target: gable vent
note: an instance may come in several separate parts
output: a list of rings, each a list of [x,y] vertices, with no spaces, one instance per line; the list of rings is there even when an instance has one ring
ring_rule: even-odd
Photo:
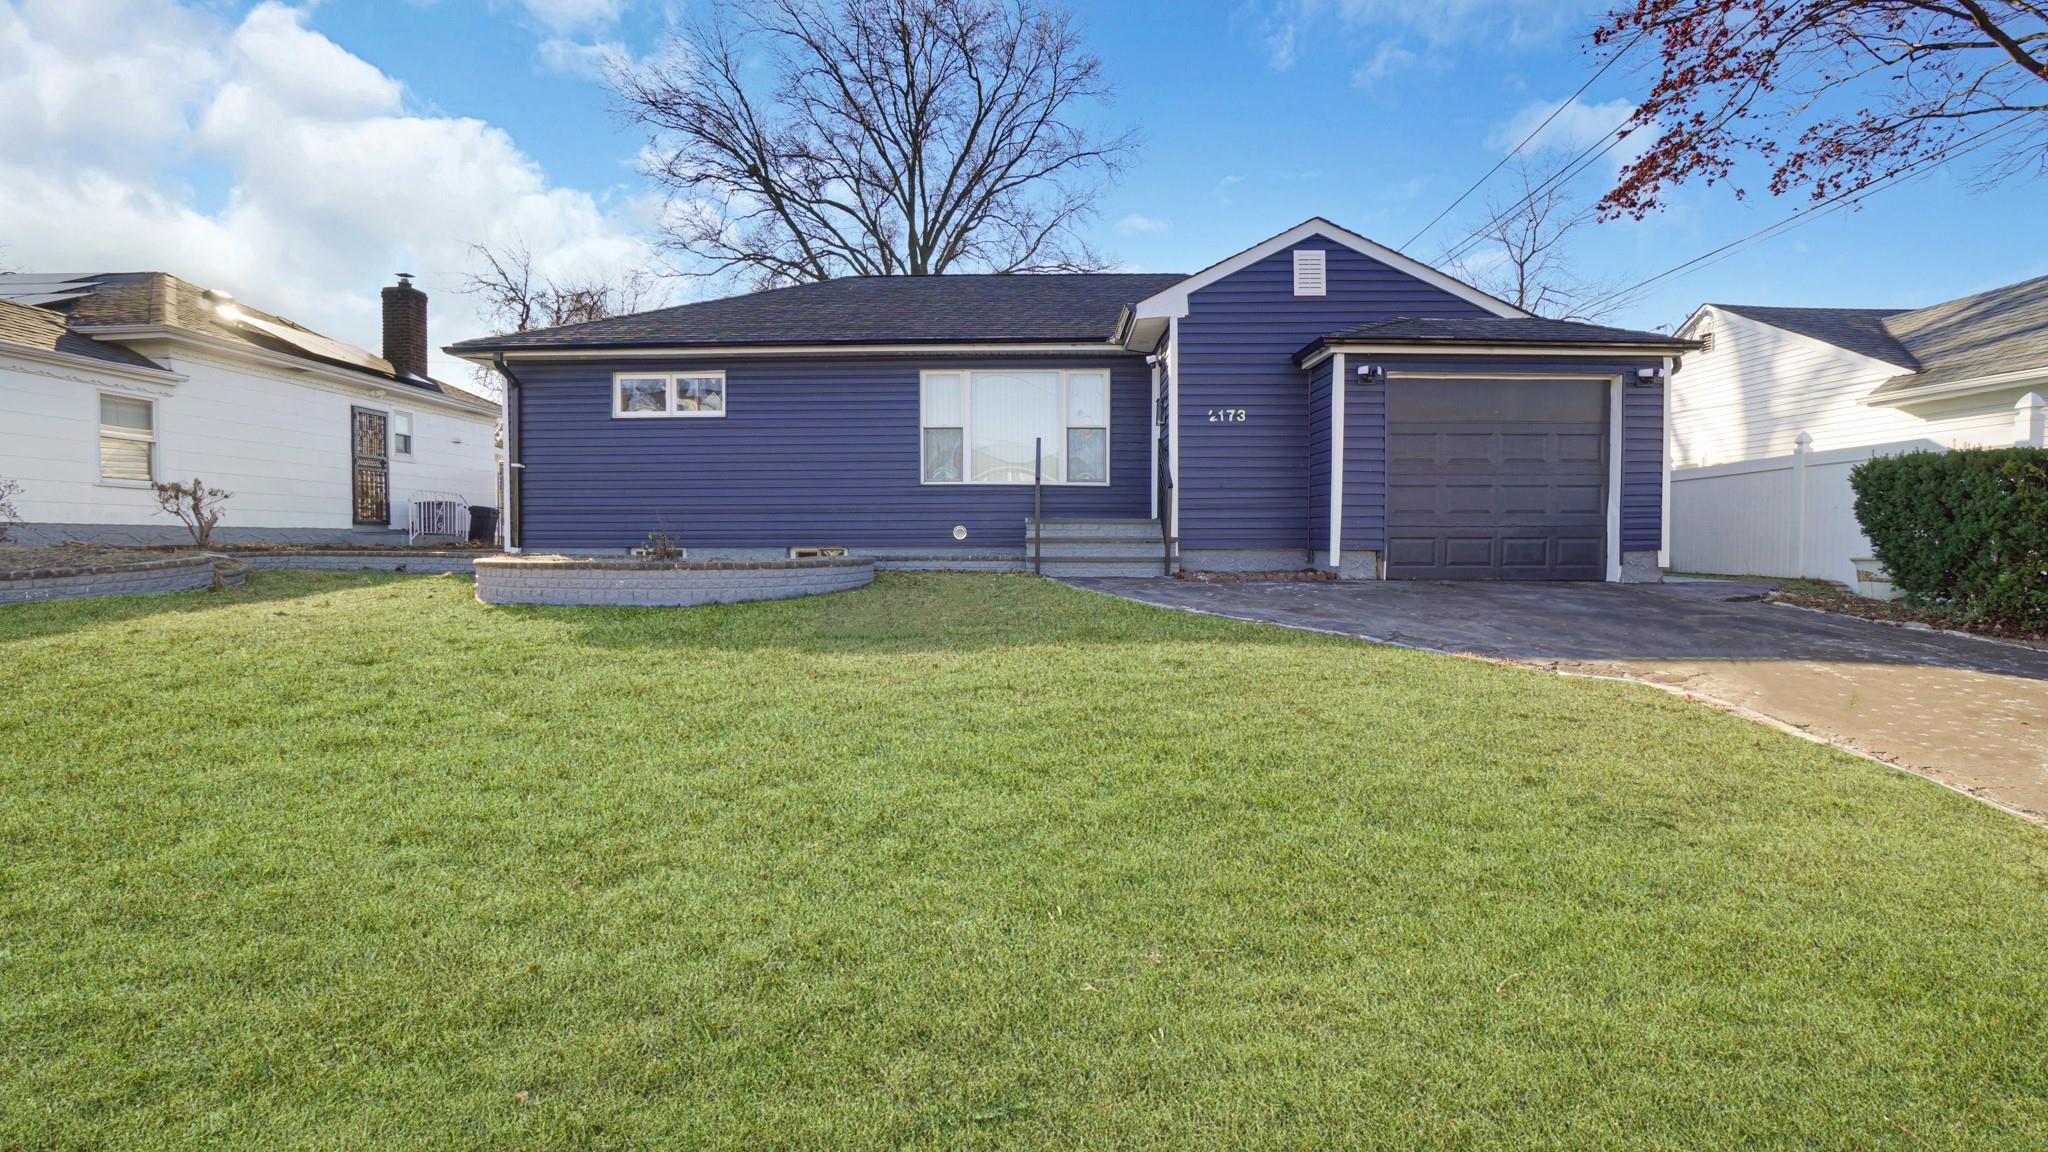
[[[1326,296],[1326,275],[1325,252],[1321,250],[1295,250],[1293,254],[1293,276],[1294,296]]]

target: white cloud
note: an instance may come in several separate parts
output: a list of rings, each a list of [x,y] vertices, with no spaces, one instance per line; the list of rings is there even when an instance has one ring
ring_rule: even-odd
[[[578,76],[601,82],[607,80],[610,67],[615,63],[630,64],[630,57],[623,44],[616,41],[604,40],[586,43],[563,37],[550,36],[540,42],[537,52],[542,66],[552,72]]]
[[[1518,51],[1555,42],[1581,28],[1603,5],[1597,0],[1254,0],[1232,17],[1236,27],[1253,32],[1271,67],[1284,72],[1294,65],[1302,49],[1334,44],[1350,63],[1354,82],[1363,87],[1417,65],[1443,69],[1455,55],[1476,50],[1498,54],[1502,49]]]
[[[523,6],[530,17],[550,32],[565,34],[602,29],[618,23],[624,5],[622,0],[523,0]]]
[[[1126,235],[1145,234],[1165,234],[1171,230],[1171,222],[1167,220],[1133,213],[1125,216],[1118,220],[1115,227],[1118,232]]]
[[[1286,71],[1292,68],[1296,60],[1296,25],[1290,22],[1282,24],[1267,34],[1266,43],[1269,65],[1277,71]]]
[[[400,268],[416,272],[432,295],[432,338],[436,346],[485,331],[471,301],[453,292],[469,267],[468,244],[524,243],[543,272],[572,277],[646,262],[646,205],[623,193],[598,194],[554,185],[504,130],[480,120],[409,113],[401,84],[308,26],[308,11],[265,2],[231,27],[165,0],[137,0],[96,29],[61,2],[0,9],[0,106],[34,109],[32,115],[0,117],[0,237],[10,264],[27,271],[163,270],[214,287],[343,340],[376,349],[380,341],[377,290]],[[185,177],[224,183],[217,206],[201,204]],[[436,353],[436,374],[459,381],[465,369]],[[124,126],[117,114],[124,99],[148,133]]]
[[[1394,41],[1383,41],[1375,47],[1373,54],[1366,62],[1355,68],[1352,74],[1352,81],[1355,86],[1370,87],[1394,73],[1406,70],[1418,60],[1417,54]]]
[[[1486,137],[1487,146],[1505,153],[1533,132],[1537,133],[1521,153],[1527,157],[1559,152],[1569,157],[1599,146],[1633,114],[1635,103],[1624,98],[1590,104],[1575,97],[1561,105],[1555,100],[1527,103],[1506,122],[1495,127]],[[1652,133],[1637,132],[1607,152],[1602,162],[1614,172],[1641,154],[1652,142]]]

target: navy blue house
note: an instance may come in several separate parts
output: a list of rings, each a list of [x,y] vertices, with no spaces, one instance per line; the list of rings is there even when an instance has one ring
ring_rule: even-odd
[[[1019,566],[1041,547],[1049,573],[1328,568],[1345,578],[1655,580],[1665,476],[1664,382],[1689,344],[1660,334],[1541,319],[1324,220],[1313,219],[1197,273],[860,277],[783,288],[566,327],[463,341],[449,352],[500,369],[507,383],[508,546],[526,552],[619,553],[663,532],[696,556],[787,555],[792,549],[839,548],[909,566]]]

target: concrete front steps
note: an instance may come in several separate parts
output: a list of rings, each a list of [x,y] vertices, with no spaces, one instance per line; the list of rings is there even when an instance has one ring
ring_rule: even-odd
[[[1163,565],[1164,549],[1159,521],[1146,519],[1066,518],[1046,517],[1043,522],[1043,575],[1050,577],[1157,577],[1167,574]],[[1035,552],[1037,524],[1027,517],[1025,543],[1027,568]]]

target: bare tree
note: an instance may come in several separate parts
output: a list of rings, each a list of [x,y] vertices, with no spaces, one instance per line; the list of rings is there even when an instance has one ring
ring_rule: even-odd
[[[1558,169],[1517,162],[1512,168],[1513,190],[1488,200],[1481,223],[1472,232],[1454,263],[1461,277],[1528,312],[1549,318],[1591,321],[1609,316],[1626,301],[1611,298],[1615,285],[1582,276],[1573,257],[1574,236],[1599,219],[1595,207],[1576,194]]]
[[[471,244],[472,266],[459,291],[478,300],[484,318],[494,332],[519,332],[598,320],[659,306],[661,293],[658,277],[643,269],[632,269],[574,279],[558,279],[536,272],[531,252],[522,241],[495,249],[483,244]],[[472,373],[476,388],[494,398],[503,394],[496,372],[479,366]]]
[[[1610,53],[1625,52],[1644,39],[1658,55],[1649,92],[1622,131],[1656,130],[1654,144],[1625,167],[1600,206],[1609,214],[1641,217],[1662,206],[1670,188],[1695,178],[1710,184],[1735,178],[1737,159],[1752,154],[1769,163],[1772,194],[1803,190],[1816,201],[1847,193],[1915,166],[1937,163],[1961,152],[1985,150],[1985,182],[2048,171],[2048,0],[1628,0],[1613,5],[1593,32],[1593,43]]]
[[[14,529],[22,522],[12,500],[21,492],[21,486],[17,481],[0,478],[0,544],[7,543]]]
[[[482,244],[471,244],[472,268],[459,291],[476,298],[483,305],[484,317],[496,332],[520,332],[597,320],[634,312],[652,304],[659,282],[646,270],[630,269],[610,275],[591,276],[573,280],[552,278],[535,272],[531,252],[521,241],[497,250]]]
[[[1084,125],[1080,112],[1112,95],[1097,58],[1085,50],[1070,14],[1035,0],[755,0],[714,7],[709,17],[675,33],[666,62],[612,69],[622,111],[654,133],[649,173],[672,194],[666,238],[700,276],[737,276],[757,286],[824,280],[843,275],[920,275],[966,270],[1009,272],[1096,270],[1106,266],[1076,232],[1137,145],[1135,134],[1101,135]]]
[[[152,486],[161,511],[175,517],[185,525],[193,537],[196,547],[203,550],[211,547],[211,533],[224,514],[223,504],[232,497],[232,493],[218,488],[209,488],[196,478],[189,486],[178,482],[159,482]]]

